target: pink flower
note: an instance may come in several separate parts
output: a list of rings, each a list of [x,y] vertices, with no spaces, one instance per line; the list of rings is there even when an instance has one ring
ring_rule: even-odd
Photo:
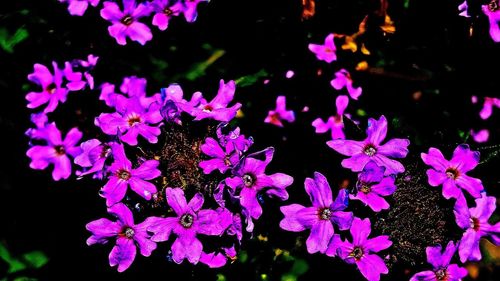
[[[336,51],[336,47],[334,41],[334,34],[329,34],[325,39],[325,41],[323,45],[316,44],[312,44],[312,43],[308,45],[309,50],[315,54],[318,60],[322,60],[328,62],[326,63],[330,63],[336,60],[337,60]]]
[[[331,86],[337,90],[342,90],[340,89],[346,88],[349,94],[352,99],[357,100],[358,98],[362,93],[362,88],[360,87],[356,87],[358,88],[353,87],[353,82],[351,77],[348,71],[344,69],[342,69],[335,73],[335,77],[331,82]]]
[[[264,121],[265,123],[269,123],[280,127],[284,127],[283,126],[282,120],[285,120],[291,123],[295,121],[295,115],[293,111],[291,110],[286,110],[286,97],[284,96],[278,96],[277,100],[276,101],[276,109],[274,110],[269,111],[268,115]]]
[[[317,133],[324,133],[331,130],[332,139],[345,139],[343,118],[344,112],[348,105],[349,100],[347,96],[343,95],[337,96],[336,102],[337,114],[328,118],[327,122],[325,122],[320,118],[315,119],[312,124],[315,128]]]
[[[499,5],[498,0],[493,0],[487,5],[483,5],[482,8],[483,13],[487,16],[489,21],[490,27],[489,32],[492,39],[496,42],[500,42],[500,30],[499,26],[500,18],[500,9]]]

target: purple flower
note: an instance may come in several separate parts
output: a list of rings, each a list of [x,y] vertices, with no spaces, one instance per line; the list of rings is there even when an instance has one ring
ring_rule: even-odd
[[[156,186],[154,184],[147,181],[156,178],[162,174],[158,169],[159,161],[155,160],[147,160],[140,164],[140,166],[134,169],[132,167],[132,163],[126,156],[123,145],[120,145],[115,143],[111,145],[112,153],[114,161],[108,170],[110,174],[108,182],[101,188],[101,196],[106,198],[106,203],[108,207],[120,202],[124,197],[129,187],[140,196],[147,200],[151,199],[153,193],[157,192]]]
[[[334,202],[332,196],[332,191],[326,179],[322,174],[315,172],[314,179],[310,178],[306,178],[305,183],[305,188],[312,202],[313,207],[306,207],[296,204],[281,207],[281,210],[285,217],[280,223],[281,228],[289,231],[298,232],[311,228],[311,232],[306,242],[308,252],[312,254],[318,252],[324,253],[327,249],[329,243],[334,234],[334,229],[333,224],[337,224],[340,230],[347,230],[351,225],[353,218],[352,212],[343,212],[347,207],[347,193],[345,189],[340,190],[337,197]]]
[[[369,161],[374,161],[378,166],[386,167],[385,175],[391,175],[401,173],[405,170],[401,163],[390,158],[405,158],[408,152],[407,146],[409,145],[409,139],[392,139],[382,145],[381,142],[385,139],[387,132],[387,121],[384,115],[377,120],[371,118],[368,120],[367,137],[364,141],[343,140],[339,139],[327,142],[327,145],[341,154],[350,157],[342,161],[342,166],[350,169],[355,172],[360,172]]]
[[[495,245],[500,245],[500,222],[492,225],[488,222],[496,208],[496,198],[488,196],[484,193],[482,193],[482,197],[476,200],[476,207],[472,208],[468,208],[467,203],[463,195],[458,198],[454,208],[454,212],[458,226],[465,230],[465,231],[459,245],[459,254],[461,262],[466,262],[467,260],[478,261],[481,259],[481,254],[479,244],[481,237],[490,236]]]
[[[87,175],[92,173],[96,173],[96,178],[102,178],[104,173],[104,166],[105,162],[111,154],[112,143],[102,143],[96,139],[92,139],[87,141],[82,142],[80,146],[82,150],[81,154],[75,157],[74,163],[84,168],[89,168],[84,172],[76,172],[77,176],[82,176]]]
[[[468,18],[471,17],[468,11],[468,5],[466,0],[463,3],[458,6],[458,9],[460,13],[459,12],[459,16],[466,17]]]
[[[233,130],[223,134],[223,130],[226,125],[222,124],[224,125],[218,127],[217,132],[217,136],[221,145],[226,146],[230,144],[231,143],[240,153],[240,155],[248,150],[249,148],[253,143],[254,142],[252,137],[247,138],[246,139],[244,135],[240,134],[240,129],[241,128],[237,127]]]
[[[337,114],[328,118],[327,122],[325,122],[320,118],[315,119],[312,124],[315,128],[317,133],[324,133],[331,130],[332,139],[345,139],[345,135],[343,131],[344,125],[343,120],[343,116],[344,112],[348,105],[349,98],[344,95],[339,95],[336,99]]]
[[[71,174],[72,167],[70,158],[67,156],[75,157],[81,153],[81,148],[77,145],[83,134],[76,128],[71,129],[63,140],[61,136],[61,133],[57,128],[55,123],[51,123],[42,128],[38,129],[36,135],[37,139],[45,140],[47,145],[36,145],[27,150],[27,155],[31,160],[30,167],[34,169],[41,170],[45,169],[50,164],[54,165],[52,176],[55,181],[62,179],[67,179]]]
[[[117,3],[107,1],[103,3],[103,8],[100,13],[103,18],[111,22],[113,24],[108,29],[110,35],[115,38],[118,44],[122,45],[126,45],[126,37],[128,37],[132,40],[138,42],[143,45],[148,41],[152,39],[152,33],[148,26],[138,21],[140,18],[148,16],[151,12],[150,8],[147,4],[141,3],[137,5],[135,0],[123,0],[123,13],[120,9]]]
[[[91,4],[94,8],[98,5],[100,0],[57,0],[61,3],[69,3],[68,10],[71,15],[76,16],[82,16],[85,12],[87,9],[89,4]]]
[[[500,7],[498,1],[499,0],[493,0],[487,5],[482,5],[482,10],[483,12],[488,18],[490,26],[489,32],[492,39],[496,42],[500,42],[500,29],[499,25],[500,19]]]
[[[432,167],[432,169],[427,170],[428,181],[431,186],[438,186],[443,185],[442,195],[447,199],[454,198],[458,198],[462,192],[459,187],[467,191],[472,196],[475,198],[480,198],[480,193],[484,190],[481,180],[466,175],[466,173],[476,167],[479,161],[479,152],[470,150],[468,145],[462,144],[455,149],[451,160],[449,161],[445,159],[440,150],[434,148],[430,148],[428,154],[422,152],[421,157],[424,163]]]
[[[53,112],[57,106],[59,102],[65,102],[68,94],[68,89],[64,88],[62,84],[64,75],[63,71],[58,68],[57,64],[53,61],[54,74],[52,74],[46,66],[39,64],[34,64],[34,72],[28,75],[29,80],[41,86],[42,90],[41,92],[31,92],[26,95],[26,98],[29,102],[27,108],[36,108],[44,104],[48,103],[46,108],[42,111],[46,113]]]
[[[484,129],[477,131],[477,132],[471,129],[470,133],[474,141],[478,143],[483,143],[488,141],[489,137],[489,131],[488,129]]]
[[[48,122],[48,118],[45,112],[41,112],[37,113],[32,113],[30,118],[32,123],[37,127],[35,128],[29,128],[25,133],[25,135],[29,137],[31,139],[43,139],[44,135],[43,132],[43,128],[47,126],[46,125]],[[39,133],[41,130],[43,134],[39,135]]]
[[[342,90],[340,89],[346,88],[348,92],[348,93],[352,99],[357,100],[358,98],[362,93],[362,88],[360,87],[357,88],[353,87],[353,82],[351,77],[348,71],[344,69],[342,69],[335,73],[335,77],[331,82],[331,86],[337,90]]]
[[[220,82],[220,86],[217,95],[213,100],[209,102],[203,98],[200,98],[200,103],[195,109],[194,107],[190,114],[197,120],[201,120],[206,118],[210,118],[218,121],[227,122],[231,121],[235,116],[237,112],[241,107],[241,103],[237,103],[231,107],[227,107],[229,103],[233,100],[234,95],[236,86],[234,81],[230,81],[226,84],[221,78]],[[200,95],[196,93],[192,96],[194,97]]]
[[[365,166],[362,172],[358,176],[358,180],[356,184],[357,192],[355,195],[349,195],[350,199],[361,201],[370,207],[373,211],[378,212],[389,208],[390,207],[386,200],[381,196],[388,196],[394,193],[396,189],[395,180],[393,176],[384,177],[385,167],[380,167],[374,162],[370,160]]]
[[[119,135],[120,140],[132,146],[137,145],[137,139],[138,135],[143,136],[149,143],[156,143],[161,132],[158,124],[162,119],[159,108],[160,107],[159,103],[154,102],[146,109],[141,105],[139,97],[133,97],[129,99],[116,99],[116,104],[115,105],[117,112],[113,113],[103,113],[95,119],[95,125],[100,127],[105,134],[112,135]]]
[[[173,16],[177,16],[184,11],[185,7],[182,1],[172,0],[154,0],[151,4],[155,14],[154,13],[152,24],[158,27],[162,31],[167,29],[170,20]]]
[[[484,99],[484,103],[481,111],[480,112],[480,117],[484,120],[488,119],[491,116],[493,108],[494,107],[500,108],[500,100],[499,98],[489,97],[485,97]]]
[[[336,47],[334,41],[334,34],[329,34],[325,39],[325,41],[323,45],[316,44],[312,44],[312,43],[308,45],[309,50],[315,54],[318,60],[322,60],[328,62],[326,63],[330,63],[337,60],[336,49]]]
[[[211,0],[186,0],[185,3],[185,8],[183,12],[185,17],[188,22],[193,22],[196,20],[197,16],[197,8],[198,4],[202,2],[207,2],[207,3]]]
[[[218,141],[210,137],[209,136],[201,146],[201,150],[204,154],[214,158],[209,160],[204,160],[199,163],[199,167],[202,168],[205,174],[209,174],[216,169],[218,169],[220,173],[224,173],[235,165],[239,162],[240,155],[232,142],[227,143],[225,147],[221,147]]]
[[[172,231],[177,237],[172,246],[172,258],[176,263],[180,263],[187,258],[190,263],[196,264],[200,260],[203,249],[202,243],[198,240],[197,235],[201,234],[206,235],[217,236],[222,235],[231,222],[231,216],[222,216],[219,214],[228,214],[228,212],[221,212],[219,213],[214,210],[205,209],[201,210],[204,202],[203,194],[197,192],[188,204],[183,191],[181,188],[167,188],[165,192],[168,205],[174,210],[176,216],[163,218],[158,217],[154,217],[150,227],[147,230],[154,233],[151,239],[156,242],[167,241]]]
[[[252,154],[242,160],[233,171],[233,177],[226,178],[225,182],[231,189],[233,194],[239,195],[239,200],[248,221],[253,218],[258,219],[262,213],[262,209],[257,198],[259,193],[265,193],[269,195],[275,196],[283,200],[288,199],[288,192],[284,189],[293,183],[292,177],[282,173],[277,173],[270,175],[265,175],[265,169],[272,159],[274,152],[274,148],[267,148],[264,151]],[[259,160],[251,157],[260,155],[263,154],[265,158],[264,160]],[[247,231],[251,231],[252,227],[251,223],[247,227]]]
[[[223,266],[227,263],[228,259],[232,261],[236,260],[237,253],[235,249],[234,244],[233,246],[226,248],[227,247],[222,247],[219,251],[211,252],[213,253],[208,253],[202,252],[201,259],[200,257],[200,262],[201,262],[207,265],[211,268],[218,268]]]
[[[100,57],[98,57],[91,54],[87,56],[87,60],[78,60],[78,62],[79,66],[83,67],[85,70],[83,74],[85,78],[86,79],[90,89],[94,89],[94,79],[92,75],[91,75],[89,71],[93,69],[96,65],[99,58]]]
[[[450,264],[451,259],[456,251],[456,247],[451,240],[447,245],[447,246],[443,253],[441,245],[433,246],[426,248],[427,259],[428,263],[433,266],[433,270],[428,271],[424,271],[417,273],[411,277],[410,281],[439,281],[443,280],[450,281],[459,281],[467,275],[467,269],[460,267],[456,264]]]
[[[118,203],[107,209],[109,213],[116,217],[118,221],[114,221],[104,218],[90,222],[86,225],[86,229],[93,234],[87,240],[87,245],[100,244],[105,244],[110,240],[116,238],[116,243],[109,256],[110,267],[118,265],[118,271],[123,272],[131,265],[135,258],[138,246],[141,254],[146,257],[150,256],[152,251],[156,249],[156,243],[151,240],[146,230],[150,223],[149,217],[143,223],[135,225],[132,212],[123,203]]]
[[[168,122],[173,122],[178,124],[182,124],[180,117],[182,112],[185,112],[189,114],[192,114],[202,98],[201,92],[196,92],[192,97],[190,101],[185,100],[183,97],[183,90],[179,85],[175,84],[171,84],[168,88],[161,88],[161,94],[162,106],[161,113],[163,117]]]
[[[268,112],[268,115],[263,122],[268,123],[281,127],[283,127],[283,125],[282,120],[286,120],[287,122],[291,123],[295,121],[295,115],[293,111],[294,110],[286,110],[286,97],[284,96],[278,96],[276,102],[276,109]]]
[[[65,62],[65,67],[63,71],[65,78],[69,81],[66,85],[67,88],[71,91],[76,91],[80,90],[84,88],[86,84],[86,82],[82,80],[82,76],[83,76],[81,72],[74,72],[72,66],[70,62]]]
[[[346,262],[350,264],[356,264],[363,276],[370,281],[380,281],[380,274],[387,274],[389,270],[382,259],[378,255],[372,254],[388,248],[393,244],[386,235],[367,239],[371,231],[371,224],[368,218],[362,220],[358,218],[354,218],[350,230],[352,237],[352,243],[347,240],[343,241],[339,239],[331,240],[337,245],[333,245],[337,248],[337,254]]]

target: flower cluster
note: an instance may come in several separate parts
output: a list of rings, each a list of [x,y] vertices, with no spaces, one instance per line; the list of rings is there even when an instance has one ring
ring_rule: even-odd
[[[194,22],[197,17],[197,7],[200,2],[207,2],[210,0],[160,0],[142,1],[139,3],[135,0],[109,1],[102,1],[101,17],[113,24],[108,27],[109,34],[116,39],[117,43],[121,45],[126,45],[127,41],[127,37],[143,45],[152,39],[152,33],[150,28],[143,22],[145,18],[152,16],[151,24],[155,26],[162,31],[166,30],[171,19],[182,14],[187,22]],[[68,10],[71,15],[78,16],[82,16],[85,12],[89,5],[96,7],[100,4],[100,0],[59,0],[59,2],[68,3]]]
[[[307,207],[297,204],[288,205],[281,208],[285,217],[280,224],[281,228],[290,231],[299,232],[310,228],[311,232],[306,244],[309,253],[320,252],[332,257],[338,256],[350,264],[356,264],[361,273],[367,280],[374,281],[380,280],[380,275],[389,272],[382,258],[375,254],[390,247],[392,243],[386,235],[369,238],[371,230],[371,224],[369,218],[363,219],[355,217],[352,212],[346,212],[349,200],[359,200],[376,212],[388,209],[390,204],[383,197],[393,195],[396,189],[395,176],[399,173],[405,172],[402,164],[390,158],[405,158],[408,152],[409,141],[405,139],[393,139],[382,145],[387,133],[387,121],[383,115],[379,120],[370,119],[367,131],[367,138],[363,141],[336,139],[329,141],[328,145],[341,154],[352,157],[341,162],[342,166],[355,172],[359,172],[357,184],[352,193],[345,189],[340,190],[335,200],[332,197],[332,191],[325,177],[319,173],[315,173],[314,179],[307,178],[305,182],[305,188],[312,202],[313,207]],[[342,240],[340,235],[335,233],[334,226],[341,230],[351,230],[352,242]]]
[[[90,72],[97,63],[98,57],[89,55],[87,60],[77,60],[69,61],[64,63],[64,68],[60,68],[56,62],[52,63],[53,71],[44,65],[40,64],[34,64],[34,72],[28,75],[28,79],[32,82],[37,85],[38,89],[27,94],[28,108],[40,111],[31,115],[31,120],[35,127],[27,130],[26,134],[31,140],[31,146],[27,152],[27,156],[31,158],[30,168],[41,170],[45,169],[51,164],[54,166],[52,174],[53,179],[57,181],[63,179],[67,179],[71,174],[72,170],[72,166],[70,158],[74,158],[78,156],[81,150],[78,145],[83,133],[76,128],[69,129],[64,140],[55,122],[49,122],[48,114],[53,113],[60,103],[66,102],[67,97],[70,92],[74,92],[81,91],[86,88],[93,89],[94,85],[93,77]]]

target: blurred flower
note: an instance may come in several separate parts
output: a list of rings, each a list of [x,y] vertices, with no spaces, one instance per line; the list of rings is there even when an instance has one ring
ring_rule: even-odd
[[[334,234],[334,229],[333,224],[336,224],[340,230],[346,230],[350,228],[353,217],[352,212],[343,212],[347,207],[346,201],[347,199],[347,193],[345,189],[341,189],[338,194],[337,198],[333,202],[332,195],[332,191],[326,179],[322,174],[315,172],[314,179],[310,178],[306,178],[305,183],[305,189],[309,196],[312,203],[312,207],[306,207],[296,204],[281,207],[281,210],[285,217],[280,223],[281,228],[289,231],[298,232],[311,228],[311,232],[306,242],[308,252],[312,254],[318,252],[324,253],[327,249],[328,245]]]
[[[480,112],[480,117],[484,120],[488,119],[491,116],[493,108],[494,107],[500,108],[500,100],[499,98],[489,97],[485,97],[484,100],[484,102],[482,110]]]
[[[422,153],[421,157],[424,163],[432,167],[432,169],[427,169],[428,183],[432,186],[436,186],[443,185],[442,195],[447,199],[454,198],[458,198],[462,193],[459,187],[466,190],[471,195],[475,198],[480,198],[480,193],[484,190],[481,180],[471,177],[465,174],[477,166],[480,154],[476,151],[471,151],[468,145],[462,144],[455,149],[451,160],[449,161],[445,159],[440,150],[434,148],[430,148],[428,153]]]
[[[281,127],[283,127],[283,125],[282,120],[286,120],[286,121],[291,123],[295,121],[295,114],[293,110],[287,110],[286,107],[286,97],[284,96],[278,96],[276,102],[276,109],[274,110],[269,110],[268,115],[263,122],[268,123]]]
[[[443,280],[452,281],[459,281],[467,275],[467,269],[460,267],[456,264],[449,264],[452,258],[456,251],[456,247],[451,240],[447,245],[446,249],[441,253],[442,248],[441,245],[433,246],[426,248],[427,259],[428,263],[433,266],[433,270],[429,271],[424,271],[417,273],[411,277],[410,281],[439,281]]]
[[[117,221],[111,221],[105,218],[93,221],[86,225],[86,229],[93,234],[86,240],[89,246],[95,244],[105,244],[112,239],[116,239],[116,243],[109,256],[110,266],[118,266],[118,272],[124,272],[134,261],[138,247],[141,254],[146,257],[150,256],[152,251],[156,249],[156,243],[150,240],[150,237],[146,230],[150,223],[149,218],[139,224],[135,224],[132,212],[123,203],[118,203],[107,209],[109,213],[116,217]]]
[[[51,123],[37,130],[36,139],[45,140],[47,145],[36,145],[28,149],[27,156],[31,158],[30,168],[41,170],[45,169],[50,164],[54,165],[52,176],[55,181],[62,179],[67,179],[71,174],[72,167],[71,162],[68,156],[75,157],[81,153],[81,148],[77,145],[83,134],[76,128],[71,129],[63,140],[61,136],[61,133],[57,128],[55,123]]]
[[[349,99],[346,95],[339,95],[336,99],[336,106],[337,114],[328,118],[327,122],[325,122],[320,118],[315,119],[312,124],[315,128],[316,133],[324,133],[331,130],[332,139],[345,139],[343,118],[344,112],[348,105]]]
[[[157,192],[156,186],[154,184],[147,181],[156,178],[162,174],[158,169],[159,161],[155,160],[145,160],[138,168],[133,169],[131,161],[126,156],[123,145],[114,143],[111,146],[112,153],[114,161],[109,168],[110,175],[108,178],[108,182],[101,188],[101,196],[105,198],[108,207],[120,202],[124,197],[129,187],[140,196],[147,200],[150,200],[153,194]]]
[[[468,10],[468,5],[466,0],[463,3],[458,6],[458,9],[460,13],[459,14],[460,16],[469,18],[470,17],[471,17]]]
[[[475,142],[482,143],[487,142],[489,138],[489,130],[487,129],[483,129],[477,132],[471,129],[471,132],[470,132]]]
[[[335,73],[335,77],[331,82],[331,86],[337,90],[342,90],[340,89],[346,88],[349,94],[352,99],[357,100],[358,98],[362,93],[362,88],[360,87],[357,88],[353,87],[353,82],[350,75],[348,71],[344,69],[342,69]]]
[[[370,281],[380,281],[380,274],[387,274],[389,271],[383,260],[377,255],[373,254],[388,248],[393,244],[386,235],[367,239],[371,231],[371,224],[368,218],[362,220],[359,218],[354,218],[350,230],[352,237],[352,243],[348,241],[336,240],[332,242],[338,243],[337,248],[337,254],[346,262],[350,264],[356,264],[363,276]]]
[[[459,254],[461,262],[472,261],[479,261],[481,258],[481,254],[479,244],[481,237],[489,236],[495,245],[500,246],[500,221],[494,225],[489,224],[489,220],[493,214],[496,208],[496,198],[488,196],[483,192],[481,198],[475,199],[476,207],[469,209],[467,203],[463,195],[457,199],[454,209],[457,225],[465,230],[465,231],[459,245]]]
[[[167,29],[170,20],[173,16],[177,16],[185,10],[185,7],[182,1],[174,0],[153,0],[151,4],[155,14],[154,13],[152,24],[158,27],[162,31]]]
[[[337,60],[336,51],[336,47],[334,41],[334,34],[329,34],[325,39],[325,41],[323,45],[316,44],[312,44],[312,43],[308,45],[309,50],[315,54],[318,60],[322,60],[328,62],[326,63],[330,63]]]
[[[359,200],[369,206],[374,212],[379,212],[383,209],[387,209],[390,207],[386,200],[381,196],[388,196],[394,193],[396,189],[395,180],[392,176],[384,177],[385,167],[379,167],[375,162],[371,161],[365,165],[362,172],[358,176],[358,182],[356,183],[357,193],[349,195],[350,199]]]
[[[152,33],[148,26],[138,21],[141,18],[150,15],[151,10],[148,4],[142,3],[137,5],[135,0],[123,0],[123,12],[120,8],[117,3],[107,1],[103,3],[103,7],[100,13],[103,18],[111,22],[113,24],[108,29],[110,35],[115,38],[118,44],[122,45],[126,45],[126,37],[128,37],[132,40],[138,42],[143,45],[148,41],[152,39]]]
[[[199,3],[204,2],[208,3],[211,0],[188,0],[184,2],[186,7],[183,12],[185,17],[188,22],[193,22],[196,20],[197,16],[197,7]]]
[[[387,132],[387,119],[382,115],[378,121],[372,118],[368,119],[367,138],[363,141],[345,140],[339,139],[328,141],[326,144],[339,153],[350,157],[342,161],[342,167],[350,169],[355,172],[360,172],[369,161],[373,161],[378,165],[386,168],[384,175],[393,175],[406,171],[401,163],[389,158],[405,158],[408,152],[407,148],[410,143],[408,139],[392,139],[382,145],[381,142],[385,139]]]
[[[198,234],[216,236],[221,235],[231,223],[231,216],[226,215],[229,213],[218,213],[214,210],[205,209],[201,210],[204,202],[203,194],[197,192],[187,204],[184,192],[181,188],[167,188],[165,192],[168,205],[175,211],[176,217],[164,217],[166,218],[154,217],[150,218],[152,222],[147,230],[155,234],[150,238],[156,242],[167,241],[172,231],[177,237],[171,246],[173,262],[180,263],[187,258],[190,263],[195,264],[199,262],[202,255],[203,247],[202,243],[197,239]],[[222,216],[218,214],[227,214]]]
[[[100,0],[57,0],[61,3],[69,3],[68,10],[71,15],[76,16],[82,16],[85,12],[88,7],[89,4],[95,7],[99,4]]]
[[[500,18],[500,8],[498,0],[491,0],[489,4],[485,5],[482,6],[482,10],[483,12],[488,18],[490,26],[489,32],[492,39],[496,42],[500,42],[500,30],[499,26]]]

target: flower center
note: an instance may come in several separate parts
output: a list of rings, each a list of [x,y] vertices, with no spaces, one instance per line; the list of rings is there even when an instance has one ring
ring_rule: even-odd
[[[133,18],[129,15],[124,16],[121,20],[120,20],[122,24],[126,25],[127,26],[131,25],[133,22]]]
[[[227,166],[231,166],[232,163],[231,162],[229,158],[231,157],[228,155],[227,154],[224,158],[224,164]]]
[[[211,105],[205,105],[203,109],[203,112],[208,112],[206,113],[212,112],[213,108]]]
[[[371,186],[369,184],[363,183],[362,183],[359,188],[359,192],[360,191],[366,194],[371,192]]]
[[[498,0],[492,0],[488,5],[489,10],[493,12],[495,12],[495,11],[499,10]]]
[[[128,118],[128,122],[129,126],[132,126],[136,124],[141,122],[141,119],[139,115],[133,114]]]
[[[242,177],[243,179],[244,185],[247,187],[251,187],[255,182],[255,177],[251,174],[246,174]]]
[[[324,220],[328,220],[330,219],[332,215],[332,211],[328,208],[322,208],[324,209],[320,209],[319,215],[320,219]]]
[[[163,11],[163,13],[167,16],[169,16],[173,14],[173,12],[170,8],[166,7]]]
[[[473,230],[478,231],[479,231],[480,227],[480,222],[477,218],[473,217],[470,220],[470,226]]]
[[[122,235],[129,239],[132,239],[134,237],[135,233],[134,229],[133,229],[129,227],[125,227],[122,231]]]
[[[54,150],[55,149],[57,155],[62,156],[60,155],[65,155],[65,150],[64,146],[60,145],[56,145],[58,146],[54,146]]]
[[[46,88],[46,90],[49,94],[53,94],[55,93],[57,88],[55,84],[53,83],[49,84]]]
[[[455,168],[449,168],[446,170],[446,174],[448,178],[453,179],[457,179],[459,176],[459,171]]]
[[[129,171],[121,169],[122,170],[118,170],[117,174],[116,172],[117,177],[118,177],[123,180],[127,180],[130,179],[131,175]]]
[[[362,258],[364,253],[363,254],[363,249],[360,247],[355,247],[352,251],[349,256],[355,258],[356,261],[357,259],[357,261],[361,259]]]
[[[193,225],[194,219],[194,217],[190,214],[185,214],[181,216],[180,221],[181,225],[185,228],[189,228]]]
[[[447,271],[446,269],[439,269],[439,270],[435,272],[436,279],[438,280],[442,280],[446,281],[448,276]]]
[[[372,156],[376,154],[377,150],[372,144],[368,144],[364,147],[363,151],[366,155],[371,157]]]
[[[338,114],[334,116],[334,122],[338,124],[343,122],[343,116]]]
[[[103,146],[100,154],[100,158],[107,158],[109,155],[111,151],[111,147],[107,144],[103,144]]]

